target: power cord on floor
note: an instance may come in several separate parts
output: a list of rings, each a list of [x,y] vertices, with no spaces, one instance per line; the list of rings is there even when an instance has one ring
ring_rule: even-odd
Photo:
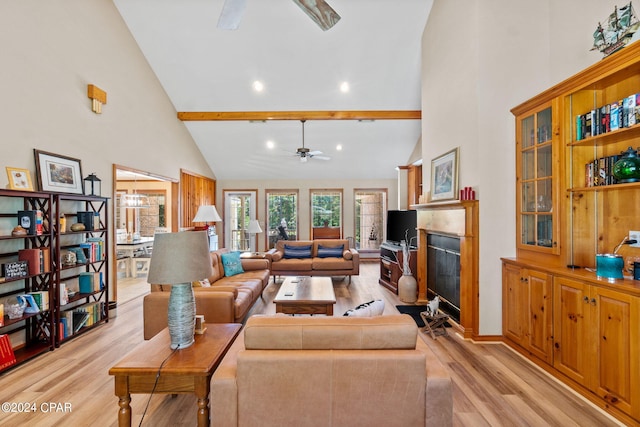
[[[162,362],[158,369],[154,384],[148,400],[142,415],[142,417],[139,424],[139,427],[141,426],[149,406],[152,397],[154,393],[158,383],[160,375],[161,370],[164,365],[169,359],[180,347],[179,344]]]

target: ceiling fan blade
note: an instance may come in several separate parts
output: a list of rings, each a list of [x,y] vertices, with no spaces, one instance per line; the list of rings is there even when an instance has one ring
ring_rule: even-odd
[[[333,27],[341,18],[335,10],[324,1],[326,0],[292,0],[324,31],[325,31]]]
[[[314,159],[323,160],[330,160],[331,158],[327,156],[314,155],[310,156]]]
[[[315,156],[323,154],[321,151],[316,150],[314,151],[310,151],[308,154],[312,156]]]
[[[236,30],[239,26],[243,14],[246,7],[246,0],[225,0],[217,25],[217,29],[230,30]]]

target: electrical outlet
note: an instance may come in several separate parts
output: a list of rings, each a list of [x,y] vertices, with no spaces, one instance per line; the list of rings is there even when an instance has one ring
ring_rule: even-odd
[[[629,245],[631,247],[640,248],[640,231],[629,231],[629,239],[632,239],[637,241],[637,243]]]

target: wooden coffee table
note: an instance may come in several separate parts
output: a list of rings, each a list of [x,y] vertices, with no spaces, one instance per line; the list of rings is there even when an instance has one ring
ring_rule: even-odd
[[[210,426],[209,405],[210,384],[212,375],[241,329],[241,324],[206,324],[206,331],[200,335],[195,335],[195,342],[189,347],[175,351],[170,349],[170,336],[167,328],[151,339],[139,345],[109,370],[109,374],[115,376],[115,395],[119,397],[118,426],[131,427],[131,393],[158,393],[173,394],[194,393],[197,398],[197,426]],[[158,372],[159,376],[155,385]]]
[[[333,307],[336,301],[332,282],[330,277],[286,277],[280,288],[274,300],[276,307],[276,313],[295,314],[318,314],[333,315]]]

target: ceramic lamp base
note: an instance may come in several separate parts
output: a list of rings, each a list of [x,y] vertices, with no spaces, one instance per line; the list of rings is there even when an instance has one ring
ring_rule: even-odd
[[[193,290],[191,283],[172,284],[169,300],[168,311],[168,327],[171,340],[170,349],[180,349],[188,347],[193,344],[194,340],[195,320],[195,300]]]

